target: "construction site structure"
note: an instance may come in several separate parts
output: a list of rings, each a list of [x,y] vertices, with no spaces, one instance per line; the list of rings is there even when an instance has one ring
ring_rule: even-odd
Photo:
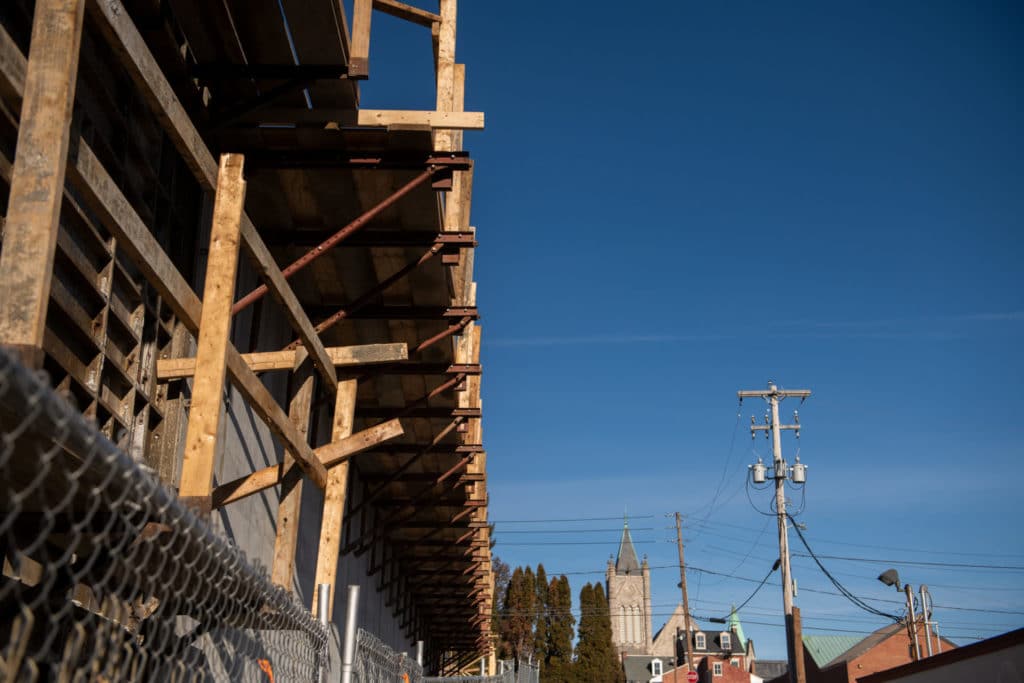
[[[393,0],[354,0],[349,15],[342,0],[4,0],[0,9],[0,346],[13,362],[0,373],[0,427],[7,437],[0,449],[0,547],[5,566],[0,593],[0,658],[10,680],[21,670],[78,669],[96,634],[78,634],[74,614],[98,615],[103,628],[126,631],[125,652],[147,647],[147,619],[171,619],[178,653],[242,620],[243,609],[216,595],[223,581],[174,603],[162,590],[189,590],[183,573],[209,562],[181,545],[153,543],[142,588],[128,591],[118,554],[186,532],[218,549],[212,562],[225,562],[236,549],[300,604],[312,618],[344,631],[347,585],[362,586],[357,624],[397,653],[412,652],[423,640],[423,668],[437,674],[460,672],[491,653],[491,536],[481,424],[481,340],[473,268],[477,236],[470,219],[474,164],[463,146],[463,130],[483,128],[483,113],[464,111],[466,68],[455,61],[457,0],[441,0],[428,10]],[[373,74],[371,18],[382,12],[421,27],[436,78],[436,108],[428,111],[360,109],[358,84]],[[276,665],[254,645],[286,610],[276,597],[254,601],[261,622],[244,622],[255,664],[266,673]],[[39,378],[58,398],[16,395]],[[160,485],[142,500],[129,490],[148,476]],[[79,637],[80,653],[44,629]],[[180,635],[185,616],[196,625],[188,639]],[[207,646],[204,662],[228,658]],[[61,425],[93,435],[67,438]],[[52,418],[69,405],[75,415]]]

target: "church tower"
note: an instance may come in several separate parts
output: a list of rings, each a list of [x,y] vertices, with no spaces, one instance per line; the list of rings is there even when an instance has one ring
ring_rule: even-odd
[[[614,562],[610,559],[606,570],[607,591],[611,620],[613,645],[620,657],[624,655],[646,655],[652,653],[650,571],[646,556],[642,563],[638,560],[629,531],[628,521],[625,521],[617,557]]]

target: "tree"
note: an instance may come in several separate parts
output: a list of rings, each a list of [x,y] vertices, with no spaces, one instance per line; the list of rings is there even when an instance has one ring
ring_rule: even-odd
[[[548,615],[549,609],[549,603],[548,584],[544,565],[539,563],[535,577],[535,585],[536,589],[535,602],[534,643],[534,652],[538,660],[546,660],[546,652],[550,620]]]
[[[616,683],[625,677],[612,645],[610,615],[607,601],[601,583],[595,585],[587,584],[580,591],[580,612],[579,641],[577,645],[577,658],[574,670],[576,680],[597,683]]]
[[[498,640],[496,648],[498,657],[503,659],[511,656],[511,649],[505,637],[501,614],[502,608],[505,604],[507,591],[511,576],[511,568],[497,556],[492,556],[492,570],[494,578],[494,588],[492,604],[492,633],[496,635]]]
[[[612,631],[609,605],[603,587],[600,583],[596,583],[594,589],[595,617],[595,642],[598,646],[598,653],[597,660],[602,671],[608,674],[607,681],[617,683],[625,680],[624,670],[615,650],[612,640]]]
[[[532,570],[528,567],[524,570],[518,567],[512,572],[505,595],[503,604],[500,634],[502,639],[507,645],[510,655],[516,659],[525,659],[533,655],[536,587]]]
[[[562,576],[551,580],[548,590],[548,611],[549,619],[545,651],[544,665],[541,669],[541,681],[562,682],[572,680],[572,647],[574,619],[571,609],[571,592],[567,577]]]

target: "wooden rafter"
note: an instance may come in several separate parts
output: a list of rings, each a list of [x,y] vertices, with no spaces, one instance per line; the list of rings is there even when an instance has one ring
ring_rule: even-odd
[[[408,356],[407,345],[402,343],[388,343],[341,347],[330,347],[325,350],[331,364],[336,367],[349,367],[406,360]],[[305,352],[300,349],[292,349],[283,351],[243,354],[242,357],[248,367],[254,372],[291,370],[295,367],[297,357]],[[193,376],[195,369],[195,358],[176,358],[174,359],[160,359],[157,364],[157,380],[181,379]]]

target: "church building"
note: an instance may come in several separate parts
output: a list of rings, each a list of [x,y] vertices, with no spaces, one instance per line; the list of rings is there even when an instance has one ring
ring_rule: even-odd
[[[628,522],[625,522],[616,560],[609,559],[606,573],[607,591],[611,620],[613,645],[620,658],[626,655],[647,655],[652,653],[653,643],[651,613],[650,569],[646,557],[641,564],[638,558],[629,531]]]
[[[720,628],[705,629],[692,618],[687,632],[682,606],[678,605],[665,624],[655,633],[652,628],[650,568],[646,557],[641,561],[637,556],[627,521],[624,525],[617,556],[607,562],[606,577],[613,646],[623,665],[627,683],[672,683],[685,680],[687,652],[692,652],[694,666],[701,680],[716,683],[748,682],[753,679],[755,657],[752,642],[745,637],[737,614],[734,609]]]

